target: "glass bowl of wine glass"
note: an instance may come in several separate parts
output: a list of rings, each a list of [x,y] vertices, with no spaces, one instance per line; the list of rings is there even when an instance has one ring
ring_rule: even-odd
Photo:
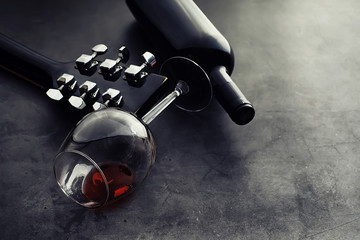
[[[84,117],[68,135],[60,148],[59,152],[55,158],[54,167],[55,178],[64,193],[78,204],[90,208],[99,207],[107,203],[130,194],[146,177],[149,173],[155,161],[155,143],[152,135],[147,125],[142,123],[141,119],[137,118],[134,114],[113,108],[109,108],[91,113]]]

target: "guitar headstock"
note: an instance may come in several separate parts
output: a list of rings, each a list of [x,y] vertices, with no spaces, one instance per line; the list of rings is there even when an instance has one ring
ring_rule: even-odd
[[[93,47],[91,54],[83,53],[74,62],[62,63],[49,59],[5,36],[0,34],[0,67],[15,74],[20,77],[45,90],[48,97],[54,101],[63,103],[84,113],[108,107],[120,107],[128,111],[136,113],[140,116],[148,111],[163,96],[169,91],[169,82],[166,76],[162,76],[151,72],[156,62],[155,56],[149,52],[145,52],[142,56],[142,60],[137,64],[128,64],[130,57],[130,51],[124,46],[119,47],[116,53],[109,52],[107,46],[103,44],[98,44]]]
[[[97,44],[92,49],[92,54],[82,54],[75,60],[74,69],[87,80],[79,82],[78,78],[68,72],[64,73],[56,79],[57,88],[50,88],[45,92],[50,98],[56,101],[66,101],[74,108],[81,110],[86,109],[91,111],[109,107],[123,107],[126,100],[123,94],[128,95],[122,89],[130,88],[139,89],[137,95],[133,96],[131,101],[135,101],[135,97],[146,100],[143,97],[150,97],[152,93],[156,92],[154,87],[161,86],[166,78],[159,75],[149,74],[147,70],[153,68],[156,63],[156,58],[152,53],[146,52],[142,54],[143,61],[140,65],[131,64],[128,66],[125,65],[130,57],[130,52],[125,46],[121,46],[118,50],[116,58],[105,58],[104,60],[98,59],[98,56],[105,54],[108,49],[106,45],[102,44]],[[128,86],[124,87],[119,84],[115,87],[110,86],[119,81],[126,82]],[[153,83],[144,86],[149,77]],[[144,92],[143,88],[151,88]],[[96,80],[89,80],[90,77]],[[105,86],[107,89],[100,89]],[[98,84],[101,80],[103,84]]]

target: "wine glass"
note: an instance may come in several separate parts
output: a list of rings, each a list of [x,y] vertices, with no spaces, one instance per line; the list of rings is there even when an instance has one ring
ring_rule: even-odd
[[[174,102],[179,108],[190,111],[199,111],[203,109],[210,103],[212,96],[212,88],[208,76],[200,66],[191,60],[183,57],[174,57],[165,61],[160,70],[160,74],[168,77],[174,90],[141,118],[132,113],[115,108],[109,108],[93,112],[85,116],[68,135],[61,146],[54,162],[54,173],[58,184],[64,193],[75,202],[85,207],[92,208],[99,207],[115,200],[123,198],[132,193],[141,182],[148,176],[155,161],[156,149],[154,138],[148,124],[169,105]]]

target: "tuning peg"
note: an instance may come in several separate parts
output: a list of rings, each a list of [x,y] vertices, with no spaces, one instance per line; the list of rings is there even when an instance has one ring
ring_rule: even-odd
[[[149,52],[145,52],[142,56],[144,60],[143,64],[139,66],[135,65],[130,65],[125,71],[123,78],[127,81],[130,86],[139,87],[143,85],[148,74],[148,73],[143,70],[147,67],[152,67],[156,64],[156,60],[155,56],[151,53]]]
[[[155,63],[156,65],[156,60],[155,56],[151,53],[149,52],[145,52],[142,56],[145,61],[146,62],[142,63],[149,67],[154,67]]]
[[[127,81],[130,86],[139,87],[140,87],[144,84],[144,80],[148,74],[149,73],[143,72],[143,67],[141,66],[134,65],[130,65],[125,71],[123,78],[123,79]]]
[[[105,105],[99,102],[95,102],[92,107],[94,111],[98,111],[99,110],[104,109],[107,107]]]
[[[81,74],[88,75],[92,75],[96,70],[97,64],[98,66],[98,61],[94,60],[96,56],[103,54],[107,51],[107,46],[103,44],[98,44],[92,48],[93,53],[90,55],[86,54],[82,54],[75,62],[75,68],[77,68],[80,72]]]
[[[92,104],[96,102],[96,101],[100,96],[100,91],[96,84],[96,83],[90,81],[86,81],[79,87],[80,95],[81,96],[71,96],[68,100],[71,105],[76,108],[81,110],[81,109],[85,108],[87,104]]]
[[[68,74],[64,73],[57,79],[58,88],[56,89],[52,88],[48,89],[48,90],[46,93],[50,98],[54,100],[59,101],[62,99],[63,99],[64,95],[69,95],[76,91],[77,83],[73,75]]]
[[[124,101],[120,91],[112,88],[110,88],[103,94],[102,95],[103,103],[96,102],[93,106],[93,108],[95,111],[109,107],[122,107],[124,103]]]
[[[128,61],[130,54],[128,50],[125,46],[122,46],[119,50],[118,58],[115,60],[110,59],[106,59],[100,64],[100,68],[99,73],[102,74],[105,80],[116,81],[120,76],[121,70],[124,68],[119,65],[120,62],[124,62],[124,63]]]
[[[123,61],[121,62],[125,63],[129,60],[130,54],[129,50],[124,46],[123,46],[119,48],[119,54],[118,54],[120,61]]]
[[[120,91],[112,88],[109,88],[102,96],[104,103],[105,106],[110,107],[122,107],[124,102]]]

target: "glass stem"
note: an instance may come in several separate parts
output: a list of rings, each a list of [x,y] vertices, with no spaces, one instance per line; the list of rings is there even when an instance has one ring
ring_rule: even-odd
[[[165,109],[179,96],[188,92],[188,85],[184,82],[180,80],[178,84],[176,86],[173,92],[172,92],[157,104],[142,117],[142,121],[146,124],[148,124],[154,119]]]

